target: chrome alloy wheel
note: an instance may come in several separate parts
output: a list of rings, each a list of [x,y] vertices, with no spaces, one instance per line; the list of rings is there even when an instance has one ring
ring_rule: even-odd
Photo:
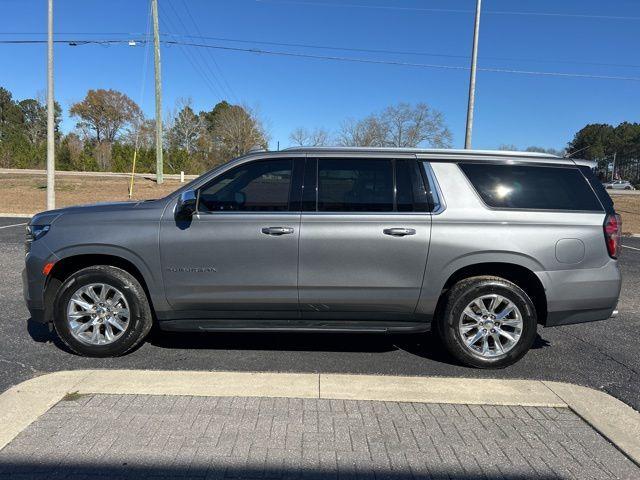
[[[93,283],[79,288],[70,298],[67,309],[67,320],[72,336],[83,343],[91,345],[106,345],[112,343],[122,336],[129,324],[130,314],[128,303],[121,291],[110,285],[103,283]]]
[[[461,315],[458,330],[464,345],[475,354],[484,357],[496,357],[504,355],[517,344],[521,337],[523,329],[523,322],[521,313],[516,305],[505,297],[495,294],[488,294],[477,298],[468,304]]]

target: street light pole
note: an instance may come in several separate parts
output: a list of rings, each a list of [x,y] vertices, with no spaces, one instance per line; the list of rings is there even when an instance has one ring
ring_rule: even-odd
[[[163,142],[161,91],[161,74],[160,45],[158,19],[158,4],[157,0],[152,0],[152,9],[154,40],[154,56],[155,78],[155,105],[156,127],[156,180],[158,184],[163,183]]]
[[[478,43],[480,22],[481,6],[481,0],[477,0],[474,29],[472,55],[470,77],[469,86],[468,105],[464,149],[471,149],[471,143],[473,123],[475,96],[476,72],[477,61]]]
[[[47,176],[47,210],[51,210],[55,208],[55,116],[54,93],[53,64],[53,0],[48,0],[48,49],[47,72],[47,160],[46,164]]]

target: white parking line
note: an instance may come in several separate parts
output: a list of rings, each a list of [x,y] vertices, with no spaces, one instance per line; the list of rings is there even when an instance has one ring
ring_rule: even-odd
[[[640,251],[640,248],[633,247],[625,245],[622,245],[623,248],[626,248],[638,251]]]
[[[2,226],[0,226],[0,229],[2,229],[14,227],[27,225],[27,222],[24,223],[14,224],[10,225]]]

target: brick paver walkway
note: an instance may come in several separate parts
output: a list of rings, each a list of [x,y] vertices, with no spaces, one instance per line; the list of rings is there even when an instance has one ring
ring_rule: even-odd
[[[609,479],[613,478],[640,479],[640,469],[568,409],[301,399],[189,397],[182,396],[90,395],[62,401],[23,432],[0,452],[0,479],[22,478],[163,478],[178,477],[223,478],[450,478],[457,479],[496,478],[517,479],[544,478]]]

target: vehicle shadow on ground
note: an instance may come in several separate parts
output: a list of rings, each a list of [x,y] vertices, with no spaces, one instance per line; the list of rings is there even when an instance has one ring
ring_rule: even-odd
[[[431,332],[415,334],[317,333],[275,333],[271,332],[257,333],[189,333],[167,332],[155,330],[147,341],[151,344],[158,347],[172,349],[252,350],[335,352],[354,352],[381,353],[399,350],[430,360],[451,365],[461,365],[447,353],[438,337]],[[544,348],[551,345],[538,334],[531,349]]]
[[[284,351],[384,353],[399,350],[430,360],[451,365],[460,365],[446,351],[436,334],[431,332],[414,334],[320,333],[231,332],[217,333],[205,333],[167,332],[154,328],[145,342],[157,347],[167,349],[241,350],[256,351],[261,350]],[[27,323],[27,330],[33,340],[40,343],[52,343],[66,352],[73,353],[68,348],[48,326],[36,322],[30,319]],[[551,344],[538,334],[531,349],[547,348]]]

